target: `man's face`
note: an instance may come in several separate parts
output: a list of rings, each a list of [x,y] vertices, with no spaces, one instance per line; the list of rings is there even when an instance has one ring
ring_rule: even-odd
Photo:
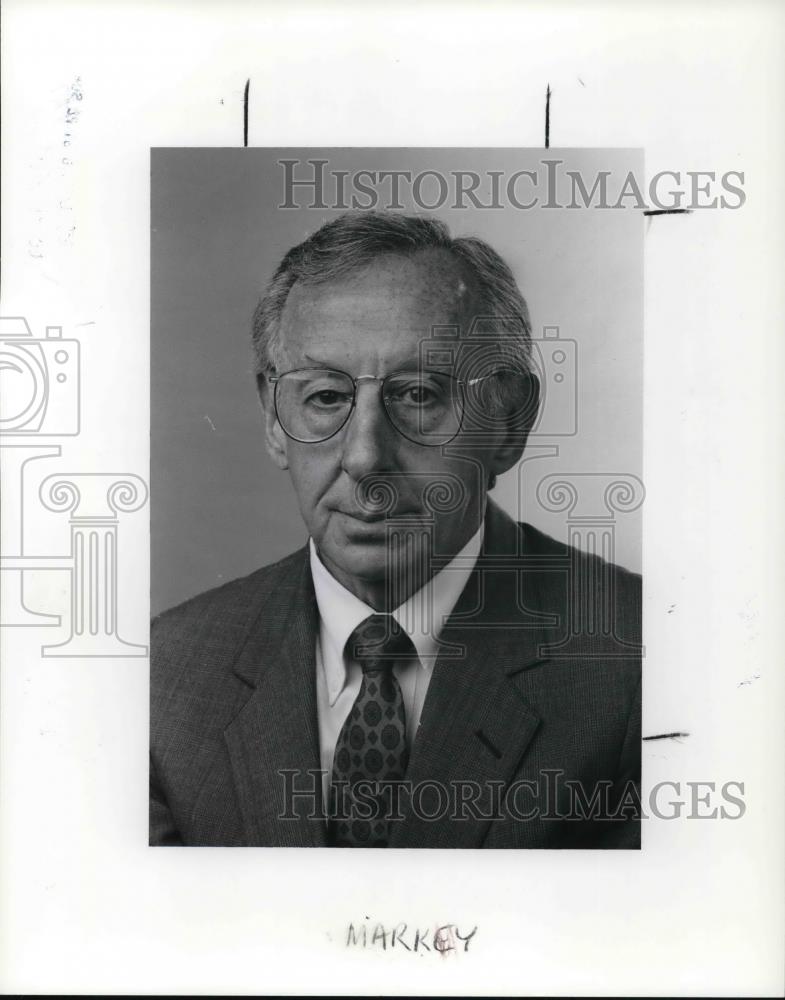
[[[465,428],[447,448],[426,446],[409,441],[392,426],[384,410],[378,381],[359,382],[355,407],[347,423],[336,435],[324,442],[305,444],[286,437],[275,417],[268,393],[266,399],[268,449],[280,467],[289,469],[303,519],[326,567],[355,594],[383,585],[393,570],[410,574],[429,548],[439,555],[455,555],[476,531],[484,515],[488,474],[500,471],[493,447],[469,448]],[[356,377],[366,375],[381,377],[400,370],[419,370],[421,342],[431,337],[434,326],[457,325],[464,337],[478,308],[471,280],[450,253],[433,249],[409,258],[393,254],[378,258],[362,270],[330,283],[293,286],[282,316],[278,372],[313,366],[337,369]],[[396,554],[388,544],[388,528],[404,516],[408,525],[431,526],[432,541],[421,531]],[[439,513],[428,507],[427,485],[447,481],[459,501],[455,509]],[[386,515],[369,511],[368,497],[374,498],[373,484],[382,482],[395,491],[395,502]]]

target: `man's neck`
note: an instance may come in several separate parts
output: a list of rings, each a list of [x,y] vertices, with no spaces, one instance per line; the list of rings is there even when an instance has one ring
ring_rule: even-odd
[[[319,557],[328,572],[348,591],[375,611],[382,613],[389,613],[393,611],[424,586],[434,575],[433,568],[428,576],[423,576],[416,573],[398,573],[401,579],[397,586],[392,573],[381,579],[365,579],[347,574],[319,551]]]

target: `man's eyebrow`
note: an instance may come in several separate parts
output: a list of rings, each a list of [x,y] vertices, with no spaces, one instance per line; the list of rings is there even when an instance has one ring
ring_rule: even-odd
[[[338,367],[335,363],[331,362],[326,362],[322,360],[313,357],[307,353],[303,353],[303,358],[308,361],[325,368],[334,368]]]
[[[346,370],[339,364],[314,357],[306,352],[303,352],[303,359],[313,364],[323,368],[337,370]],[[420,361],[419,357],[413,356],[395,364],[391,370],[400,371],[405,371],[418,370],[420,366]],[[425,367],[444,367],[443,362],[424,366]]]

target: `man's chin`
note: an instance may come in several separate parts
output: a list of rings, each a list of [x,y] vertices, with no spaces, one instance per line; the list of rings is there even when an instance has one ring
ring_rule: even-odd
[[[415,552],[411,537],[403,547],[392,543],[386,533],[371,530],[367,532],[345,533],[324,539],[316,546],[323,562],[336,578],[349,577],[367,583],[379,583],[403,575],[409,579],[413,567],[423,564],[419,544]]]
[[[387,547],[384,543],[380,544],[369,541],[354,541],[349,541],[337,548],[330,546],[319,549],[319,554],[326,567],[337,576],[342,575],[371,583],[383,582],[391,572],[390,558]]]

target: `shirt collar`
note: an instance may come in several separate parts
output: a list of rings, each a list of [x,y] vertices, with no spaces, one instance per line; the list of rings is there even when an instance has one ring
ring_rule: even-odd
[[[484,521],[476,533],[453,559],[418,591],[391,613],[412,639],[422,668],[430,671],[438,655],[438,636],[468,581],[481,550],[484,533]],[[309,539],[311,573],[321,621],[320,636],[323,652],[322,658],[330,703],[333,705],[346,683],[346,664],[343,653],[347,640],[355,628],[375,611],[350,592],[330,574],[319,557],[314,542]]]

